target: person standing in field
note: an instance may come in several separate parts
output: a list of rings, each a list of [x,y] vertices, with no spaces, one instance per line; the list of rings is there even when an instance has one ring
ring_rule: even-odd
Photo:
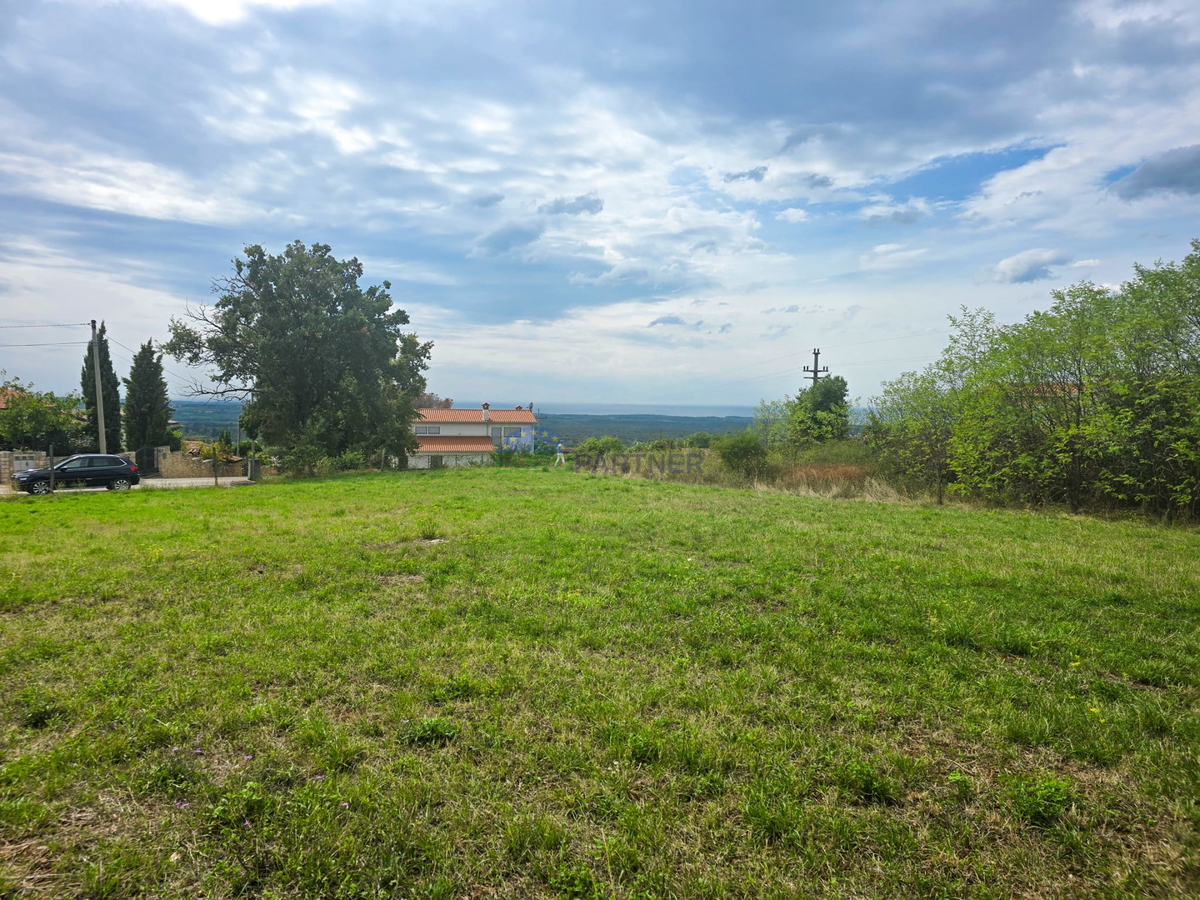
[[[565,450],[563,442],[560,440],[557,445],[557,454],[554,466],[556,467],[561,463],[565,465],[566,464],[565,455]]]

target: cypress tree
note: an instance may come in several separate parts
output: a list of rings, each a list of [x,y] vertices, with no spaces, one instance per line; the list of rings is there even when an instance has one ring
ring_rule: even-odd
[[[110,453],[121,452],[121,411],[118,379],[112,364],[104,322],[98,329],[99,354],[101,387],[105,410],[106,449]],[[82,393],[87,414],[87,433],[94,449],[99,450],[99,434],[96,411],[97,406],[95,378],[92,357],[92,341],[89,341],[81,374]]]
[[[140,347],[133,360],[128,378],[123,379],[126,391],[124,422],[125,445],[135,452],[147,447],[163,446],[168,444],[168,422],[173,412],[169,404],[168,388],[163,375],[162,356],[155,353],[152,342],[148,341]]]

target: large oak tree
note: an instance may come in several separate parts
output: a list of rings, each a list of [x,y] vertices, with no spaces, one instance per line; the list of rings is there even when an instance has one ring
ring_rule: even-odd
[[[424,372],[433,345],[404,330],[410,319],[403,309],[394,309],[388,281],[365,289],[358,284],[364,270],[358,259],[336,260],[328,245],[314,244],[309,248],[297,240],[276,257],[257,245],[245,247],[245,259],[234,259],[234,277],[214,281],[215,305],[187,311],[189,321],[171,320],[171,339],[163,348],[176,359],[209,369],[211,385],[194,387],[195,394],[246,400],[242,423],[270,445],[280,449],[293,468],[310,467],[317,459],[353,450],[368,452],[385,448],[399,453],[416,445],[408,424],[415,418],[414,400],[425,388]]]

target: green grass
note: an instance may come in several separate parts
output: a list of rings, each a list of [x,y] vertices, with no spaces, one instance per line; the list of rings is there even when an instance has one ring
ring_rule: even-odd
[[[1200,710],[1200,533],[1076,517],[819,499],[556,471],[474,470],[356,475],[228,490],[18,497],[0,504],[0,897],[831,897],[1123,897],[1200,895]]]

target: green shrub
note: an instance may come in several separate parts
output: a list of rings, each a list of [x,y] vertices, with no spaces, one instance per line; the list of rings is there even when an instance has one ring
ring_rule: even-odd
[[[742,431],[716,442],[713,446],[721,461],[730,471],[748,478],[758,477],[765,470],[767,461],[767,450],[758,437],[749,431]]]
[[[364,452],[357,450],[348,450],[331,459],[331,469],[334,471],[352,471],[364,469],[366,466],[366,458]]]
[[[619,438],[610,435],[597,438],[589,438],[580,443],[576,449],[576,453],[597,456],[614,453],[620,453],[625,451],[625,447]]]

